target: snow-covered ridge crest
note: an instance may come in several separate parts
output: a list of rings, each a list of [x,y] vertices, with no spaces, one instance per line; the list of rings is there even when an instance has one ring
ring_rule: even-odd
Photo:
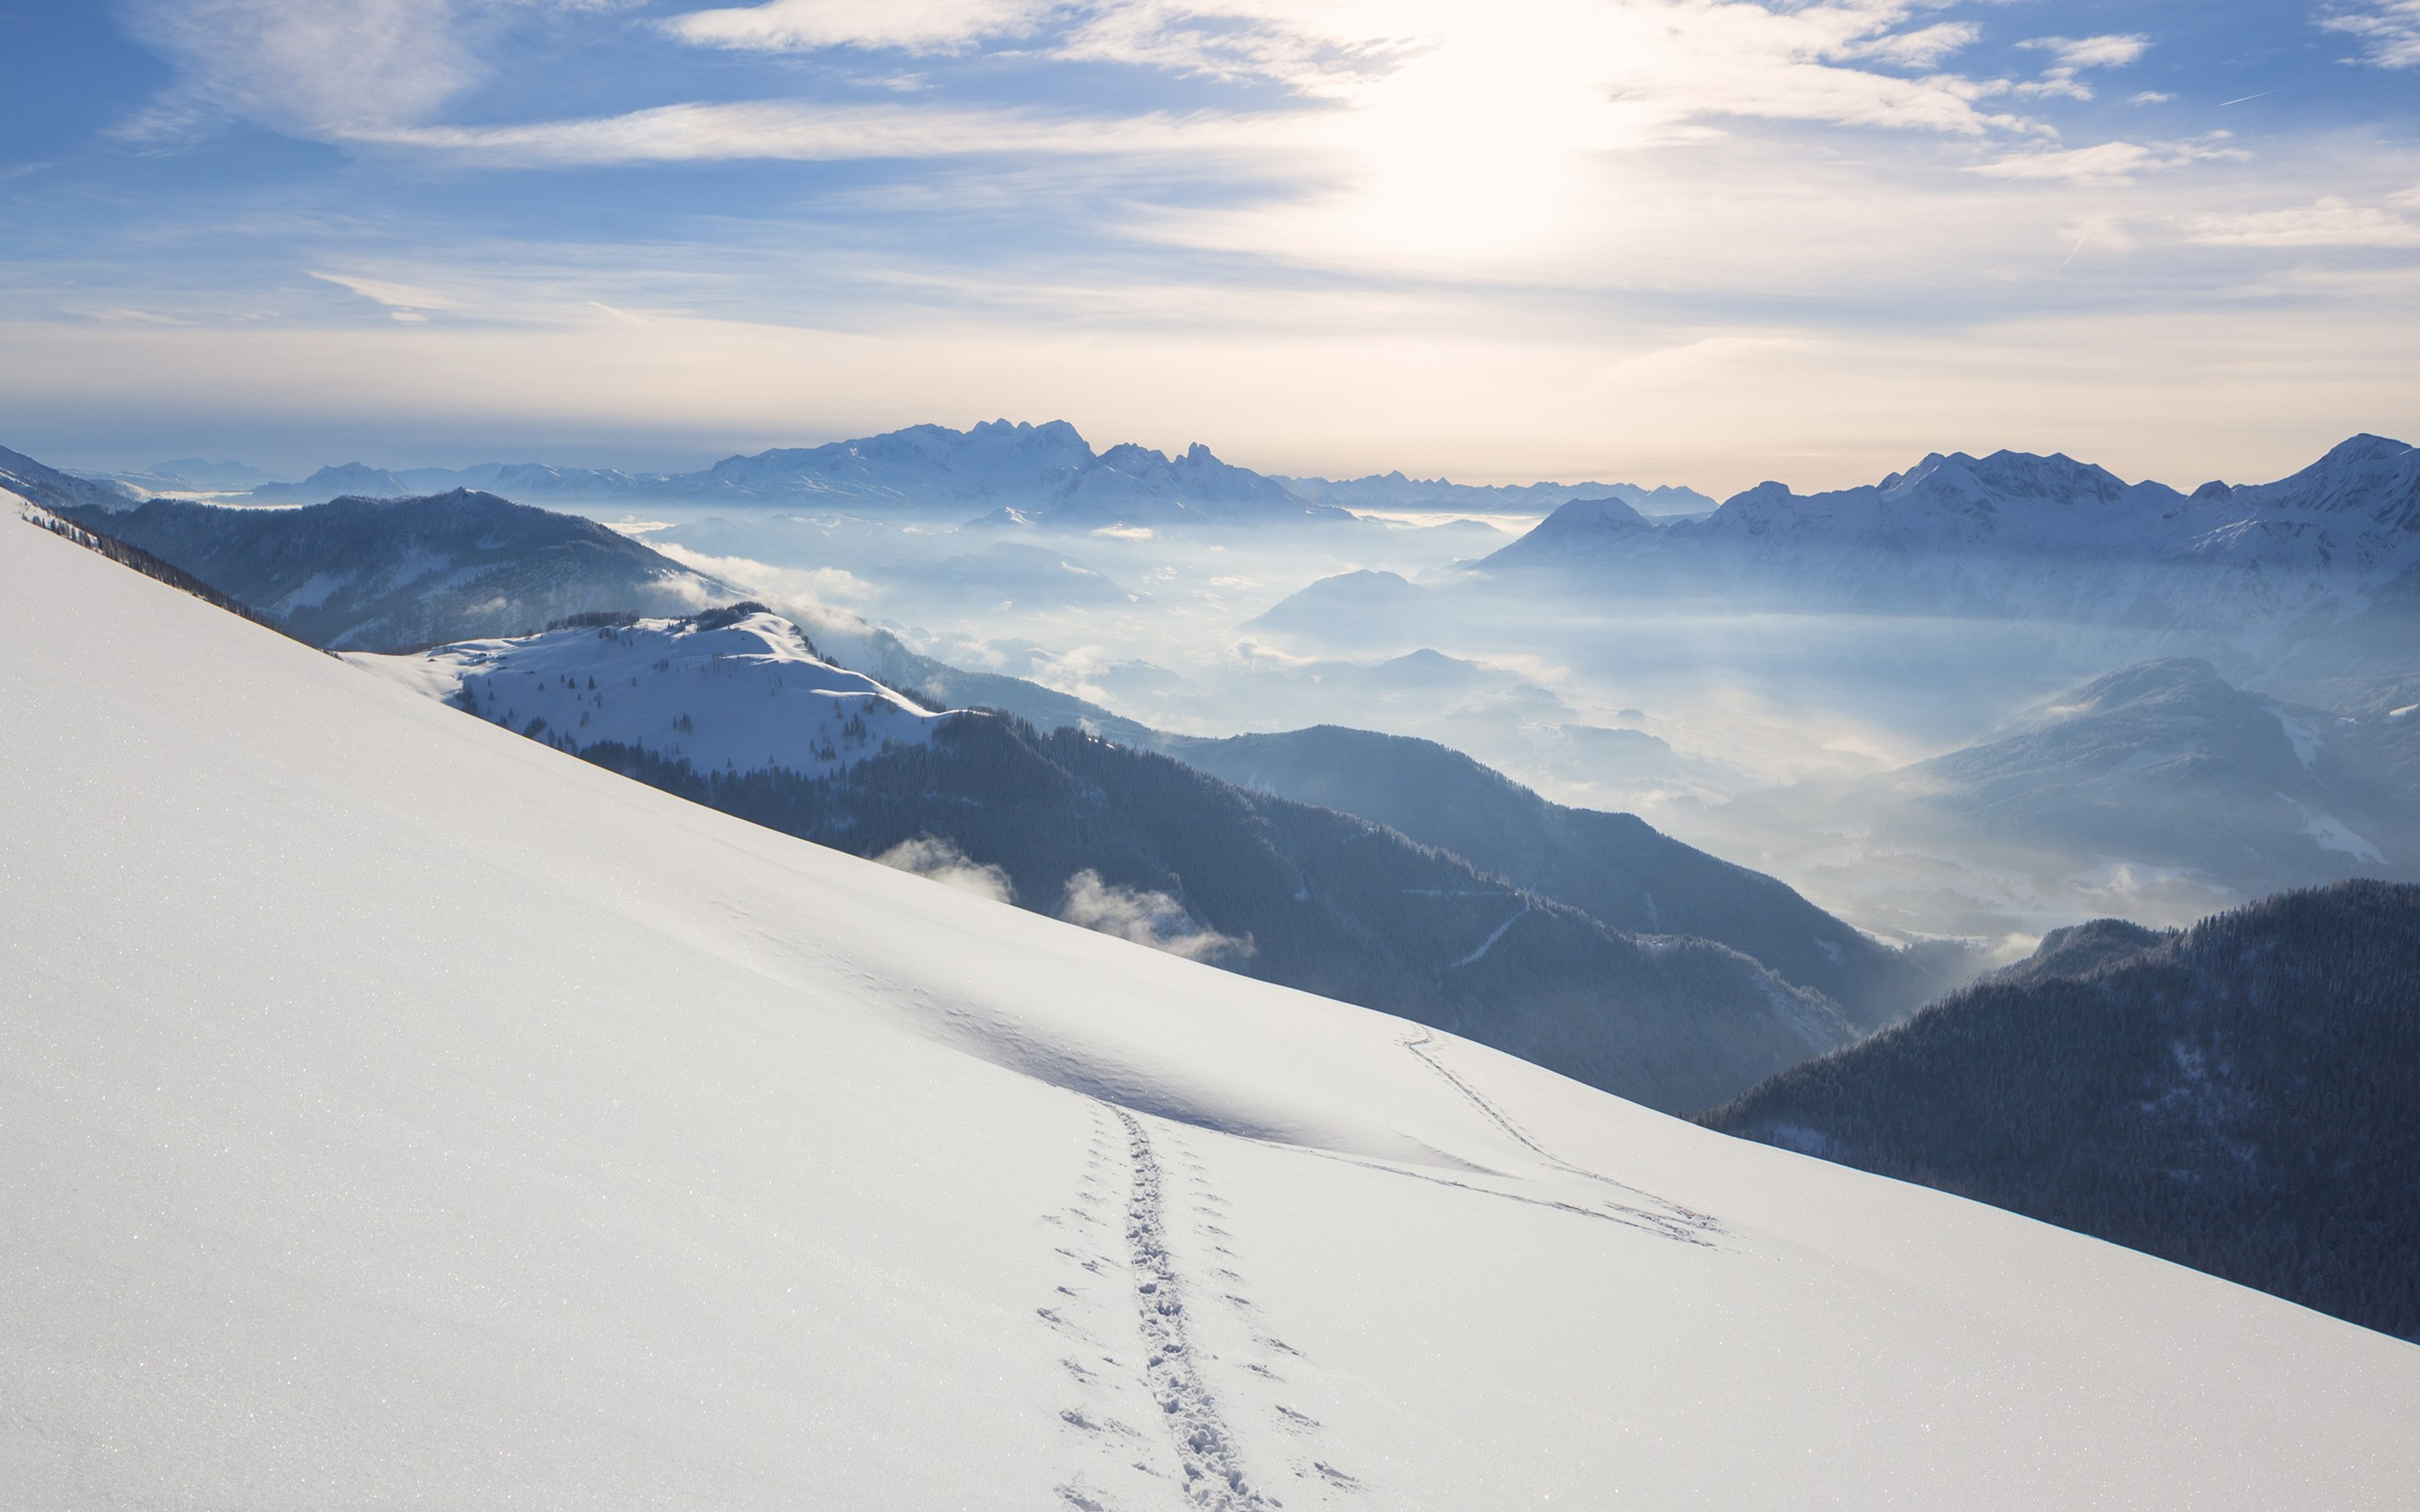
[[[640,748],[704,771],[777,768],[825,777],[892,747],[923,744],[954,711],[929,710],[874,679],[826,661],[799,625],[757,604],[745,603],[691,616],[599,623],[597,615],[532,637],[463,641],[407,656],[359,655],[348,658],[523,733],[575,751],[608,743]]]

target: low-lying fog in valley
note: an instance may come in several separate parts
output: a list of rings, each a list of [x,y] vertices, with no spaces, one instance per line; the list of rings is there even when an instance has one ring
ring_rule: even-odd
[[[2136,817],[2164,836],[2138,849],[2127,834],[2058,835],[2055,825],[1975,824],[1974,804],[1926,805],[1946,784],[1937,775],[1902,769],[2014,733],[2081,685],[2156,657],[2211,657],[2222,673],[2262,692],[2262,657],[2240,637],[2185,626],[1912,611],[1844,612],[1743,603],[1739,592],[1638,594],[1634,585],[1491,571],[1480,562],[1528,533],[1548,513],[1404,508],[1271,527],[1105,525],[1068,531],[1013,517],[921,517],[592,502],[572,506],[802,616],[862,615],[937,660],[1031,679],[1163,732],[1210,736],[1336,723],[1431,739],[1463,750],[1567,805],[1634,811],[1679,838],[1785,878],[1823,906],[1887,937],[1965,936],[1994,957],[2022,951],[2045,929],[2100,915],[2180,925],[2245,896],[2224,872],[2192,865],[2173,842],[2196,829],[2191,811]],[[2353,863],[2381,858],[2371,840],[2307,803],[2288,826]],[[2284,709],[2252,716],[2281,745],[2301,732]],[[2163,753],[2147,747],[2118,757],[2147,770]],[[1687,510],[1656,517],[1653,530],[1703,516]],[[2211,755],[2190,739],[2173,757]]]
[[[1570,806],[1626,811],[1727,859],[1780,876],[1823,906],[1887,940],[1963,939],[1978,965],[2024,952],[2047,929],[2101,916],[2175,926],[2273,889],[2402,872],[2420,850],[2415,825],[2420,687],[2408,672],[2411,447],[2360,436],[2280,483],[2177,490],[2060,456],[1934,455],[1868,486],[1801,496],[1769,483],[1721,502],[1682,486],[1592,483],[1484,488],[1429,482],[1269,478],[1192,452],[1094,451],[1069,426],[996,424],[730,459],[706,473],[641,478],[529,466],[396,475],[356,466],[217,500],[265,505],[466,486],[589,517],[844,643],[871,623],[935,662],[1026,680],[1098,706],[1103,727],[1135,743],[1339,725],[1438,741]]]

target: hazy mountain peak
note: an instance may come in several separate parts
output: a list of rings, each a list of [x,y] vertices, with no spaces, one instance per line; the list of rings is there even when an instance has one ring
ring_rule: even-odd
[[[2172,657],[2146,661],[2105,675],[2039,706],[2044,722],[2109,711],[2151,701],[2200,695],[2240,695],[2208,660],[2191,657]]]
[[[330,490],[330,496],[395,497],[410,492],[403,482],[392,471],[355,461],[344,464],[322,467],[305,479],[302,486],[307,489]]]
[[[1647,526],[1651,522],[1629,503],[1619,498],[1608,496],[1573,501],[1559,507],[1541,523],[1541,530],[1552,526],[1559,531],[1592,531]]]
[[[1782,482],[1768,479],[1739,492],[1724,501],[1721,509],[1728,512],[1735,505],[1750,508],[1761,504],[1780,502],[1795,498],[1790,487]],[[1901,476],[1894,473],[1893,478]]]

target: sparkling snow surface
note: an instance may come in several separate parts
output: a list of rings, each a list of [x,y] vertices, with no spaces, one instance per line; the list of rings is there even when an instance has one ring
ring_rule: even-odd
[[[756,612],[717,628],[698,629],[687,619],[644,619],[622,627],[561,629],[528,638],[462,641],[412,656],[350,655],[349,659],[439,698],[474,697],[482,717],[578,749],[605,741],[639,747],[706,770],[784,767],[819,775],[845,767],[892,744],[922,744],[943,715],[924,710],[862,674],[816,658],[795,624],[775,614]]]
[[[904,1508],[2406,1507],[2420,1478],[2420,1350],[2129,1253],[1963,1202],[1693,1129],[1468,1043],[1060,924],[686,806],[222,613],[40,532],[0,519],[0,755],[10,780],[0,834],[0,1503],[8,1506]]]

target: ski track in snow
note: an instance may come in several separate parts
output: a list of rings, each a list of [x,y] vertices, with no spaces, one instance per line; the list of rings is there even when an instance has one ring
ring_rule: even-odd
[[[1437,1043],[1433,1032],[1422,1028],[1416,1037],[1400,1041],[1404,1048],[1442,1078],[1500,1131],[1557,1170],[1589,1180],[1656,1205],[1655,1211],[1626,1202],[1607,1202],[1606,1213],[1574,1207],[1569,1210],[1612,1218],[1686,1243],[1712,1244],[1709,1236],[1723,1233],[1719,1220],[1567,1161],[1544,1147],[1498,1106],[1441,1061],[1432,1048]]]
[[[1525,897],[1518,910],[1495,930],[1477,949],[1463,958],[1451,964],[1444,969],[1454,970],[1473,964],[1483,959],[1519,919],[1526,917],[1532,909],[1531,902]]]

